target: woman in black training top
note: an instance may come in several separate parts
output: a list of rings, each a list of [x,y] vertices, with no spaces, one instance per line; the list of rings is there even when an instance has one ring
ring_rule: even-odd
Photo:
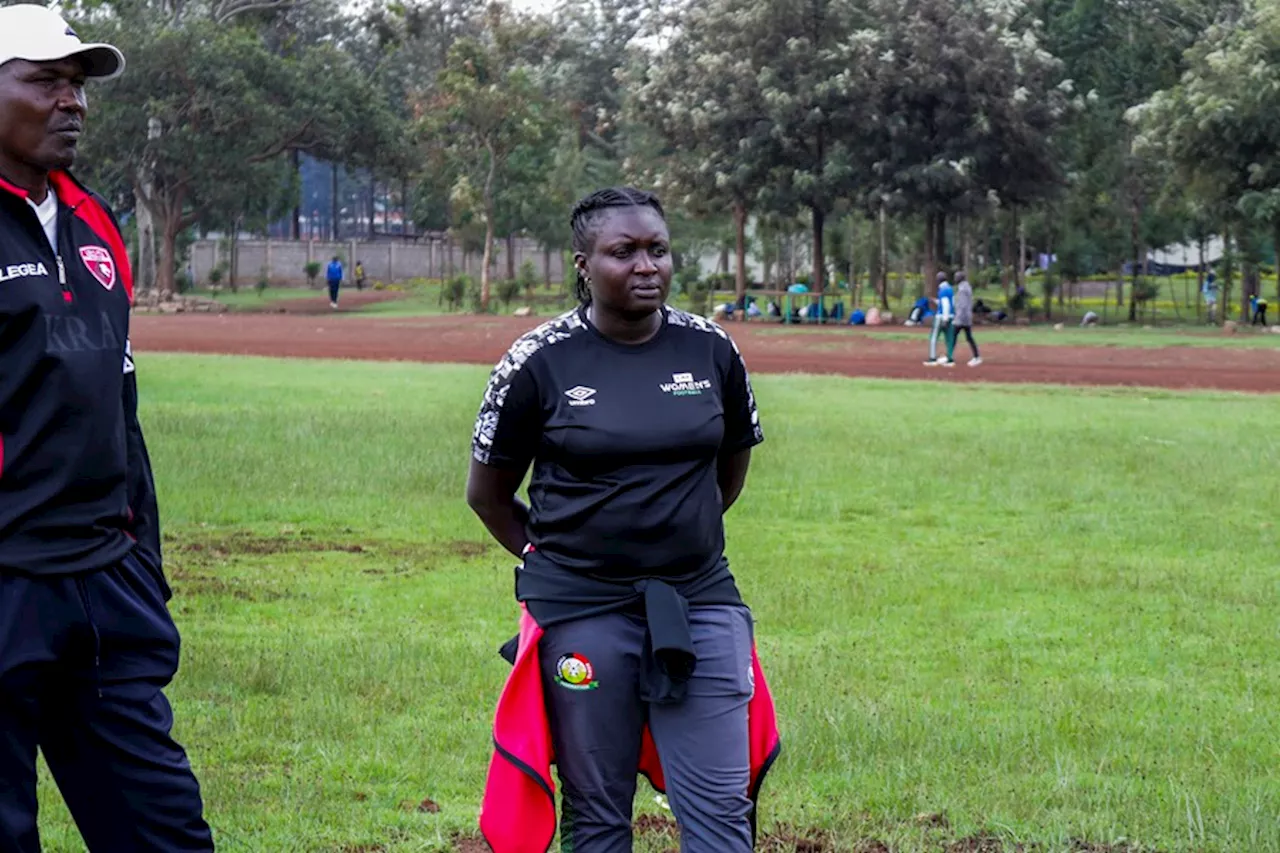
[[[612,853],[631,850],[631,815],[638,770],[667,790],[686,853],[740,853],[753,847],[754,799],[760,778],[778,747],[772,707],[755,662],[752,615],[743,603],[724,554],[723,513],[739,498],[754,446],[763,440],[747,372],[735,345],[718,325],[665,305],[673,272],[669,233],[659,199],[647,192],[624,188],[598,191],[578,202],[571,215],[580,307],[518,339],[493,371],[475,428],[467,498],[496,540],[522,559],[515,592],[526,611],[514,663],[495,721],[496,747],[480,824],[497,853],[544,851],[554,830],[547,762],[555,760],[563,789],[562,850],[578,853]],[[528,507],[515,495],[532,463]]]

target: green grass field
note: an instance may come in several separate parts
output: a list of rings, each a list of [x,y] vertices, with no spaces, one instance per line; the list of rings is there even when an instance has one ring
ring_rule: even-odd
[[[224,287],[215,292],[205,288],[187,291],[187,295],[214,299],[234,311],[259,309],[265,304],[288,301],[309,299],[319,301],[327,298],[322,285],[316,288],[286,287],[270,287],[260,291],[251,285],[241,287],[234,293]]]
[[[731,560],[756,617],[762,658],[778,703],[785,750],[762,795],[763,830],[829,840],[840,851],[874,837],[905,853],[932,850],[977,834],[1067,851],[1073,839],[1174,851],[1280,851],[1280,587],[1277,491],[1279,397],[912,383],[764,375],[755,379],[768,440],[757,452],[745,496],[727,520]],[[515,630],[511,559],[492,546],[461,500],[471,425],[486,375],[482,368],[141,355],[143,414],[160,485],[176,618],[184,634],[183,667],[170,693],[223,851],[438,851],[473,829],[489,752],[489,715],[508,667],[495,651]],[[52,786],[42,779],[46,850],[83,850]],[[648,835],[636,850],[671,850],[672,840]],[[642,783],[641,809],[657,808]]]

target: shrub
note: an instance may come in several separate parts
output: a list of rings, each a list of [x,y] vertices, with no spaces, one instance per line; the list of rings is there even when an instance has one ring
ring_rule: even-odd
[[[539,276],[535,265],[532,260],[526,260],[520,267],[518,275],[518,283],[526,292],[529,299],[532,300],[536,288],[539,282]]]
[[[470,289],[472,283],[470,277],[464,274],[457,274],[445,281],[442,287],[442,296],[451,311],[460,308]]]
[[[516,279],[502,280],[497,284],[496,293],[499,302],[502,304],[504,311],[508,310],[512,301],[518,297],[523,286],[520,280]]]
[[[310,261],[304,266],[304,270],[309,286],[314,288],[319,275],[322,269],[322,264],[317,261]]]

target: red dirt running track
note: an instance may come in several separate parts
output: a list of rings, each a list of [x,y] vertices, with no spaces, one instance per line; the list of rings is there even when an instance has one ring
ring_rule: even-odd
[[[878,339],[847,327],[786,331],[775,325],[731,323],[727,328],[738,342],[752,372],[805,372],[855,376],[971,382],[1036,383],[1214,389],[1280,393],[1280,349],[1177,347],[1151,349],[992,344],[985,346],[983,366],[967,368],[968,348],[957,346],[959,362],[955,368],[924,367],[925,337],[912,341]],[[516,337],[542,320],[535,318],[452,316],[399,319],[289,312],[274,314],[221,314],[134,315],[131,335],[136,350],[328,358],[493,364]],[[1048,329],[1030,329],[1027,335],[1052,335]],[[976,336],[982,346],[981,328]]]

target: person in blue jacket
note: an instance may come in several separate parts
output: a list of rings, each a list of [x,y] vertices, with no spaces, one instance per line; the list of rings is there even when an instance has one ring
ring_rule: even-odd
[[[344,271],[343,266],[339,257],[335,256],[327,266],[326,276],[330,298],[330,307],[335,310],[338,306],[339,291],[344,275]]]
[[[921,296],[914,304],[904,325],[912,326],[921,325],[925,319],[929,318],[932,314],[930,307],[930,299],[926,296]]]
[[[923,363],[927,366],[939,366],[953,367],[954,363],[946,354],[938,355],[937,346],[940,334],[944,336],[944,342],[949,352],[953,347],[954,330],[952,324],[955,314],[953,289],[945,273],[939,272],[937,276],[938,285],[937,308],[929,341],[929,358]]]

